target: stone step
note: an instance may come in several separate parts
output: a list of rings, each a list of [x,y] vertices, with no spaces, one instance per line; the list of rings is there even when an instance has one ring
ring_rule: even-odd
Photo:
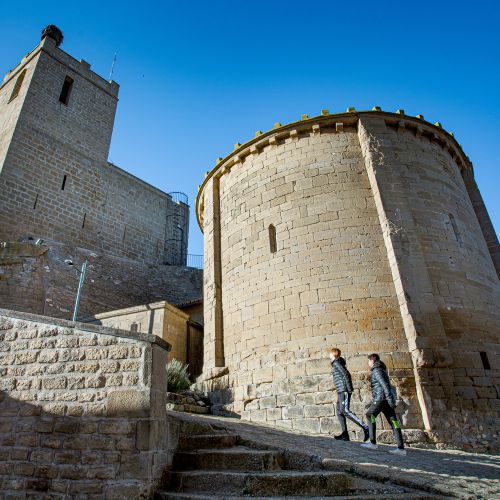
[[[185,401],[185,397],[176,393],[171,392],[167,392],[167,397],[166,402],[168,403],[181,404]]]
[[[190,435],[180,436],[178,446],[179,451],[189,451],[201,449],[216,449],[229,448],[237,445],[239,440],[239,436],[235,434],[221,433],[214,433],[210,434],[206,434]]]
[[[167,477],[168,489],[172,492],[199,494],[206,491],[219,496],[258,496],[262,497],[285,496],[296,496],[305,497],[318,496],[347,495],[355,490],[355,479],[342,472],[319,471],[307,472],[296,471],[244,472],[211,470],[170,472]]]
[[[432,495],[405,492],[405,493],[380,494],[370,495],[360,494],[362,495],[355,494],[347,496],[342,495],[328,496],[315,496],[307,495],[307,498],[312,498],[319,500],[335,498],[337,500],[381,500],[385,499],[390,500],[436,500],[444,497],[439,497]],[[250,496],[219,495],[209,491],[205,492],[192,493],[174,492],[160,491],[155,493],[154,500],[207,500],[211,499],[222,500],[243,500],[252,497]],[[264,498],[272,500],[303,500],[305,496],[290,496],[265,496]]]
[[[196,397],[184,394],[180,394],[171,392],[167,392],[167,396],[166,403],[182,404],[186,404],[204,406],[209,406],[209,399],[204,397],[200,398],[200,397],[196,398]],[[200,400],[202,403],[204,404],[200,404]]]
[[[238,471],[265,471],[280,470],[284,464],[284,458],[282,453],[273,451],[257,450],[240,446],[235,446],[227,449],[202,449],[195,451],[179,451],[175,453],[173,461],[173,468],[176,470],[201,470],[199,469]]]
[[[186,404],[166,403],[166,410],[171,410],[181,412],[185,412],[199,414],[209,414],[211,410],[207,407],[204,407],[196,405]]]

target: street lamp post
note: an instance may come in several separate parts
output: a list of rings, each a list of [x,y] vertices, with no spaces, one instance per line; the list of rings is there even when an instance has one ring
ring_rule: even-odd
[[[76,321],[81,293],[83,286],[88,262],[86,259],[82,265],[81,270],[76,269],[77,274],[79,274],[79,281],[76,299],[72,319],[72,321]],[[72,266],[75,264],[69,259],[65,261],[68,265]]]

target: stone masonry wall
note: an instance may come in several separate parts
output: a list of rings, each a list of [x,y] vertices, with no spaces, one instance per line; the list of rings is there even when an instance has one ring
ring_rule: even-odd
[[[199,299],[202,295],[203,270],[179,266],[151,265],[107,254],[96,253],[86,249],[46,240],[41,246],[28,242],[23,243],[11,242],[0,248],[0,305],[6,308],[69,319],[72,315],[78,284],[78,278],[74,267],[80,268],[86,258],[90,262],[81,297],[79,316],[92,314],[164,300],[175,304]],[[67,266],[66,259],[72,259],[75,267]]]
[[[366,355],[374,351],[382,353],[405,405],[403,419],[406,426],[420,429],[422,423],[416,397],[413,370],[382,235],[355,128],[345,128],[341,134],[330,128],[323,128],[320,134],[301,134],[262,148],[220,178],[220,216],[224,357],[229,373],[216,382],[221,385],[228,384],[233,390],[218,403],[226,403],[225,408],[251,420],[271,422],[279,426],[322,433],[335,433],[338,429],[327,349],[336,346],[341,348],[354,375],[353,409],[361,415],[369,398]],[[205,294],[210,293],[209,277],[212,231],[205,232],[206,257],[205,264]],[[269,230],[271,223],[276,228],[277,252],[271,253]],[[205,330],[209,336],[208,322],[213,313],[206,295]],[[205,228],[211,224],[206,214],[215,209],[205,200]]]
[[[0,310],[0,489],[7,497],[93,498],[97,499],[148,498],[171,457],[165,412],[167,344],[154,336],[135,334],[107,328]]]
[[[54,45],[53,39],[45,38],[6,78],[0,89],[0,123],[2,127],[0,138],[0,240],[14,241],[27,236],[49,238],[68,244],[155,264],[185,265],[188,233],[189,206],[174,202],[170,196],[107,162],[117,102],[118,84],[107,82],[91,71],[88,63],[76,60]],[[74,79],[67,106],[58,100],[66,75]],[[28,69],[19,96],[9,102],[18,74],[24,69]]]
[[[366,156],[374,158],[373,165],[368,167],[374,191],[379,190],[381,197],[379,205],[382,227],[391,227],[384,233],[389,253],[393,249],[394,282],[402,283],[399,294],[402,311],[409,311],[412,321],[405,320],[405,328],[414,361],[416,379],[420,381],[420,402],[428,427],[439,433],[438,441],[460,442],[464,445],[500,447],[497,386],[500,381],[499,339],[500,335],[500,285],[494,264],[459,168],[449,149],[429,135],[423,134],[412,128],[391,126],[378,117],[362,117],[359,127],[360,141]]]
[[[498,350],[500,287],[494,264],[496,239],[469,194],[471,165],[454,139],[439,126],[428,124],[421,118],[376,111],[319,116],[261,134],[221,161],[204,182],[197,201],[198,216],[205,234],[205,367],[199,385],[213,392],[213,400],[226,410],[256,421],[267,421],[279,426],[324,433],[338,432],[327,349],[336,345],[345,353],[354,381],[353,409],[360,415],[371,396],[365,355],[378,351],[398,389],[403,426],[415,430],[407,438],[447,446],[498,449]]]
[[[25,100],[27,93],[35,67],[35,63],[27,64],[21,69],[21,65],[9,72],[0,86],[0,103],[2,104],[0,114],[0,172],[1,174],[5,158],[17,124],[17,120]],[[23,83],[19,89],[17,96],[13,97],[13,90],[16,83],[20,77]],[[29,53],[23,60],[23,62],[28,59]],[[22,75],[23,70],[27,71]],[[6,83],[8,78],[10,81]]]

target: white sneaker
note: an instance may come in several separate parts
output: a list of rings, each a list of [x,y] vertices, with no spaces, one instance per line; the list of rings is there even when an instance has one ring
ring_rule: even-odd
[[[404,456],[407,454],[405,449],[401,449],[398,448],[391,450],[388,452],[393,455]]]
[[[370,443],[372,442],[369,442],[361,444],[361,447],[372,450],[374,450],[378,449],[378,445],[376,444]]]

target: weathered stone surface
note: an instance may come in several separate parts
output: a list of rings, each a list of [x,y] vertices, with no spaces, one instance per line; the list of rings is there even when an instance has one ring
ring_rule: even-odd
[[[0,402],[0,488],[8,499],[16,491],[43,492],[52,498],[61,492],[70,496],[87,495],[114,495],[121,491],[137,491],[147,496],[169,458],[169,439],[165,413],[166,371],[166,343],[155,336],[139,335],[103,327],[92,326],[0,309],[0,322],[16,333],[3,342],[4,352],[29,352],[32,356],[31,370],[18,370],[18,357],[0,356],[0,369],[4,383]],[[133,351],[135,356],[126,377],[117,378],[109,385],[109,378],[118,375],[109,371],[119,369],[121,360]],[[23,340],[28,330],[33,340],[43,338],[49,331],[55,342],[48,344],[35,344],[27,351]],[[74,360],[63,363],[46,361],[61,359],[60,353],[66,352],[70,345]],[[93,347],[93,343],[80,340],[91,340],[97,337],[100,347]],[[208,408],[196,405],[197,409],[208,412]],[[56,365],[58,369],[56,376],[51,369]],[[96,355],[86,356],[88,350]]]
[[[68,283],[69,270],[64,260],[71,256],[77,266],[86,258],[96,259],[99,286],[87,282],[87,289],[92,289],[94,298],[84,293],[82,297],[82,311],[99,313],[99,301],[114,308],[164,299],[166,294],[174,295],[183,284],[181,279],[174,286],[172,278],[176,274],[201,282],[201,274],[166,271],[155,279],[168,266],[185,266],[189,218],[187,200],[177,200],[107,161],[118,98],[119,86],[98,76],[85,61],[78,61],[54,45],[51,39],[45,37],[3,80],[0,98],[0,240],[12,242],[8,251],[0,249],[0,265],[4,273],[0,288],[0,297],[3,307],[67,317],[71,304]],[[61,254],[63,266],[55,266],[54,246],[38,246],[17,242],[29,238],[32,244],[38,238],[54,240],[68,245]],[[58,103],[58,97],[66,78],[70,73],[74,81],[68,103]],[[155,296],[154,287],[147,277],[164,285],[160,296]],[[11,100],[16,82],[21,83],[19,93]],[[111,267],[101,266],[103,260],[114,262]],[[136,291],[128,285],[133,282],[140,285]]]
[[[428,123],[399,114],[354,111],[339,124],[335,116],[308,119],[292,130],[277,128],[227,158],[205,179],[196,204],[205,242],[205,335],[204,370],[199,387],[212,393],[214,400],[221,394],[231,394],[225,408],[257,422],[265,419],[263,409],[272,409],[271,398],[276,397],[276,405],[283,408],[280,421],[269,411],[270,423],[305,427],[326,433],[335,431],[335,398],[326,394],[333,390],[327,351],[330,347],[341,347],[353,376],[352,408],[361,416],[371,397],[366,356],[377,351],[384,360],[402,403],[398,407],[404,427],[413,431],[432,430],[433,444],[485,447],[483,433],[491,435],[489,446],[497,446],[498,428],[495,387],[499,382],[500,285],[494,262],[500,263],[500,248],[473,178],[471,164],[452,137]],[[212,369],[226,369],[228,373],[215,388],[204,383]]]
[[[221,434],[214,434],[213,428],[218,428],[217,433],[235,436],[256,452],[260,449],[284,453],[281,470],[274,471],[267,488],[254,493],[260,497],[280,496],[290,491],[298,477],[307,475],[312,468],[313,474],[328,472],[344,472],[350,480],[355,478],[346,495],[363,498],[396,498],[456,497],[461,498],[493,498],[497,495],[499,481],[493,469],[498,465],[500,459],[491,455],[455,451],[451,452],[408,448],[406,457],[395,456],[387,453],[392,447],[381,445],[378,452],[369,452],[361,448],[358,443],[338,441],[329,436],[320,436],[304,431],[290,431],[276,428],[268,424],[261,424],[220,417],[204,417],[175,413],[170,413],[169,417],[182,429],[189,434],[189,450],[198,449],[195,444],[198,432],[204,436],[201,448],[215,448],[209,441],[216,442]],[[248,494],[248,490],[236,489],[246,485],[245,477],[234,478],[228,470],[222,470],[219,474],[198,469],[176,472],[179,476],[170,476],[172,489],[179,488],[191,496],[199,492],[209,493],[207,498],[222,492],[227,496]],[[324,497],[330,491],[335,493],[335,486],[325,481],[318,496]],[[296,494],[314,496],[307,483],[303,483]],[[295,474],[288,477],[289,482],[281,489],[289,468],[294,470]],[[314,488],[314,480],[311,476],[310,488]],[[226,446],[233,446],[238,443],[231,441]],[[248,472],[240,474],[250,476],[255,473]],[[226,454],[233,453],[230,447]]]

